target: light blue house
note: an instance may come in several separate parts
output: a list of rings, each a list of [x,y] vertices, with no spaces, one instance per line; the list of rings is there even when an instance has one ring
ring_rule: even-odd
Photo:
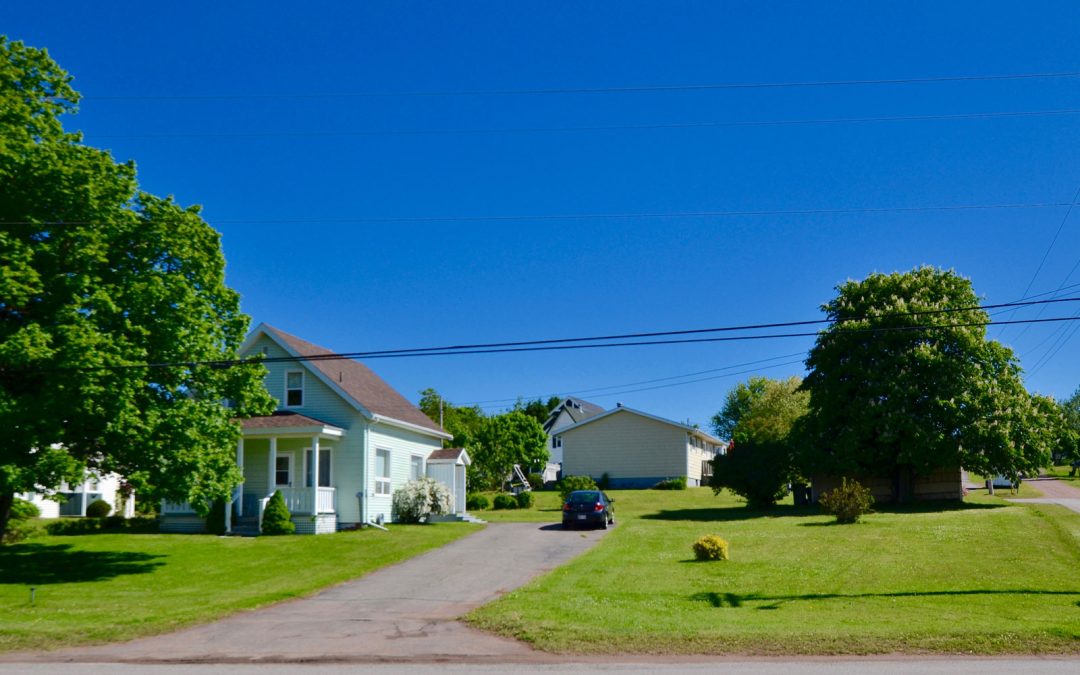
[[[253,330],[240,349],[241,356],[262,355],[267,361],[266,389],[280,402],[275,414],[245,420],[236,458],[245,475],[231,510],[236,530],[257,531],[264,506],[273,492],[280,489],[299,533],[326,533],[363,524],[392,521],[392,492],[410,480],[429,475],[428,459],[452,437],[360,361],[324,357],[334,353],[263,323]],[[441,481],[450,475],[455,513],[464,513],[464,477],[468,454],[440,452],[436,455],[429,473]],[[161,531],[201,531],[204,525],[187,504],[164,504]]]

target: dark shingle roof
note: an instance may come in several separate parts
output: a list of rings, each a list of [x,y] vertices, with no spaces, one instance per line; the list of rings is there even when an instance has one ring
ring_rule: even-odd
[[[466,450],[463,448],[444,448],[431,452],[428,458],[430,460],[456,460]]]
[[[572,421],[571,423],[576,423],[593,416],[604,412],[604,408],[600,406],[575,397],[570,397],[563,400],[551,413],[543,425],[544,430],[550,433],[552,426],[562,410],[565,410]]]
[[[276,411],[272,414],[267,416],[260,416],[244,419],[242,425],[244,429],[275,429],[297,427],[304,427],[323,426],[335,428],[338,426],[292,411]]]
[[[319,371],[362,406],[374,414],[443,433],[441,428],[365,365],[352,359],[306,361],[306,366]],[[265,328],[301,356],[315,356],[333,354],[331,350],[318,346],[265,324]]]

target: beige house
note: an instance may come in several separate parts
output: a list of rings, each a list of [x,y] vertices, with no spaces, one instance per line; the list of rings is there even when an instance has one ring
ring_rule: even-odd
[[[646,488],[668,478],[685,477],[689,486],[706,484],[711,473],[710,461],[725,448],[723,441],[691,426],[620,405],[615,408],[559,429],[557,435],[561,442],[564,475],[588,475],[598,480],[606,473],[611,488]]]

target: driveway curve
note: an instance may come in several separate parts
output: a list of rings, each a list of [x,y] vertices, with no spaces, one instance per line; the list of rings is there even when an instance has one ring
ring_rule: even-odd
[[[1037,479],[1026,481],[1044,494],[1043,498],[1010,498],[1006,501],[1024,503],[1034,503],[1057,504],[1080,513],[1080,490],[1064,480],[1043,476]]]
[[[590,549],[603,535],[604,531],[563,531],[559,526],[534,523],[489,524],[483,530],[435,550],[307,597],[237,614],[222,620],[173,633],[122,643],[31,654],[9,654],[2,661],[150,663],[155,662],[333,662],[397,660],[401,659],[493,661],[526,658],[533,650],[522,644],[475,630],[455,619]]]

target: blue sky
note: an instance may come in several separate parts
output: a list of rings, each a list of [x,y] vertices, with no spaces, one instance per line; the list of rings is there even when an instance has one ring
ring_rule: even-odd
[[[143,189],[204,207],[207,220],[222,232],[229,278],[251,316],[330,348],[346,351],[693,328],[820,318],[819,307],[844,280],[926,264],[957,269],[989,303],[1021,299],[1057,231],[1062,230],[1028,293],[1044,293],[1079,281],[1080,216],[1065,207],[795,215],[588,218],[588,214],[615,214],[852,209],[962,205],[1069,203],[1080,188],[1080,113],[984,118],[582,130],[589,127],[932,116],[1080,110],[1080,77],[836,86],[549,94],[365,95],[375,93],[457,92],[901,79],[1080,71],[1076,42],[1080,8],[1075,2],[961,2],[815,3],[754,2],[682,3],[422,2],[310,3],[6,3],[0,10],[0,33],[49,50],[86,98],[68,127],[85,131],[87,142],[137,162]],[[460,403],[575,392],[695,373],[699,375],[582,394],[603,406],[622,403],[668,417],[706,424],[731,386],[750,374],[797,375],[811,339],[771,341],[375,361],[369,364],[409,398],[431,386]],[[1080,338],[1049,324],[990,330],[1018,351],[1030,389],[1064,398],[1080,386]],[[572,219],[474,220],[505,215],[582,215]],[[1072,315],[1080,306],[1044,309],[1042,317]],[[406,219],[445,216],[452,220],[408,223]]]

